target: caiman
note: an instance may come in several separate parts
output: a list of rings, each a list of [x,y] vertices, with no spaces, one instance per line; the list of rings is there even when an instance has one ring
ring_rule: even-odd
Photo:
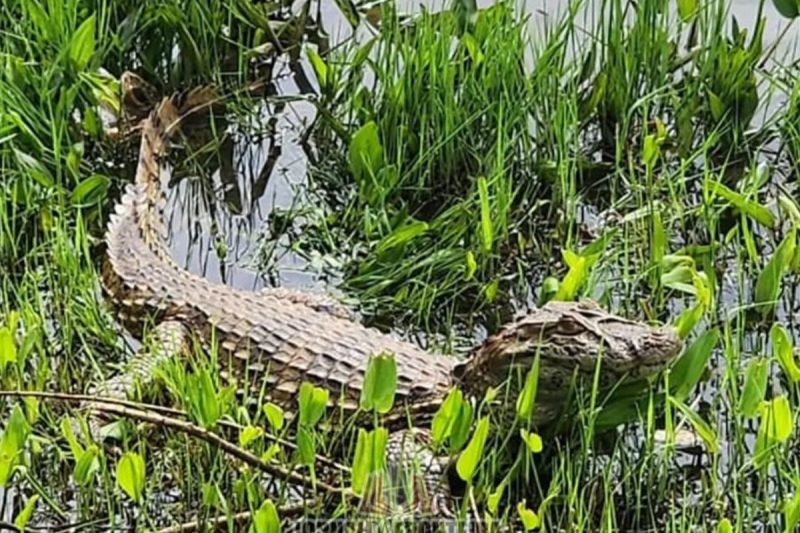
[[[140,339],[148,324],[153,324],[145,347],[132,360],[129,371],[106,382],[96,392],[100,395],[126,395],[137,379],[147,379],[155,365],[174,354],[187,351],[191,339],[198,339],[205,348],[217,343],[221,372],[230,372],[238,380],[265,387],[272,401],[294,410],[300,385],[305,381],[330,390],[332,401],[342,408],[357,408],[370,357],[383,353],[394,354],[397,366],[396,408],[406,413],[435,411],[451,387],[459,386],[468,394],[480,397],[489,386],[498,387],[519,370],[527,371],[535,357],[541,358],[534,422],[545,425],[561,411],[569,384],[575,375],[592,380],[600,357],[602,384],[643,377],[662,370],[681,351],[681,341],[671,328],[651,326],[607,313],[596,304],[551,302],[510,324],[481,344],[464,361],[427,351],[351,319],[347,311],[326,298],[315,294],[279,289],[250,292],[211,282],[182,268],[172,259],[164,236],[162,164],[171,138],[192,110],[206,105],[211,91],[198,89],[163,99],[141,124],[141,143],[135,183],[127,187],[110,218],[105,239],[107,247],[102,272],[102,287],[123,325]]]

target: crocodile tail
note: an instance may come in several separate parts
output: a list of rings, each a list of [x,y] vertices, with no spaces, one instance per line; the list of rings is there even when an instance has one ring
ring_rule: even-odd
[[[221,100],[215,86],[202,86],[178,93],[163,99],[152,111],[142,126],[140,150],[135,182],[138,188],[138,195],[135,201],[136,217],[141,235],[153,251],[166,260],[169,256],[166,245],[162,243],[163,218],[160,206],[163,200],[161,182],[161,162],[167,151],[170,138],[180,129],[193,126],[204,125],[196,122],[204,122],[209,110],[220,105]]]

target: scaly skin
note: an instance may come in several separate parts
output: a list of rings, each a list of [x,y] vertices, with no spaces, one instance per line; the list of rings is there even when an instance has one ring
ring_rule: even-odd
[[[359,398],[368,361],[374,355],[386,352],[394,354],[397,362],[397,401],[399,409],[435,406],[451,386],[458,384],[478,396],[489,386],[498,386],[517,368],[527,369],[536,353],[541,359],[536,419],[543,424],[557,414],[573,372],[592,378],[598,357],[602,357],[601,382],[609,384],[628,377],[638,378],[662,370],[680,351],[682,344],[672,329],[654,327],[612,315],[589,303],[552,302],[509,325],[478,347],[466,361],[458,364],[453,358],[431,353],[349,319],[339,308],[315,295],[279,289],[253,293],[210,282],[183,269],[172,260],[164,239],[160,169],[168,140],[182,119],[181,112],[203,105],[214,94],[202,89],[165,99],[143,124],[140,155],[135,184],[127,188],[110,220],[106,237],[107,254],[102,277],[104,291],[128,330],[141,335],[144,322],[181,324],[207,347],[215,339],[219,347],[223,369],[260,387],[264,379],[271,399],[293,409],[300,384],[305,381],[327,388],[341,406],[355,407]]]
[[[139,353],[131,363],[130,371],[104,383],[97,391],[102,396],[125,396],[138,378],[146,381],[155,366],[175,352],[185,351],[193,337],[209,348],[215,341],[219,348],[221,371],[242,384],[265,389],[272,400],[293,410],[300,384],[305,381],[329,390],[335,403],[344,408],[357,407],[369,359],[385,351],[395,355],[397,366],[396,413],[429,414],[438,407],[450,388],[457,385],[478,398],[489,386],[498,387],[509,377],[517,384],[516,375],[524,375],[537,354],[541,362],[534,422],[544,425],[562,410],[569,384],[574,377],[591,380],[601,357],[601,385],[609,385],[623,379],[640,378],[663,369],[681,350],[681,342],[673,330],[654,327],[608,314],[592,303],[550,303],[511,324],[479,346],[464,362],[429,352],[353,321],[345,310],[321,296],[283,289],[271,289],[255,293],[212,283],[179,267],[172,259],[163,237],[161,160],[166,154],[168,140],[188,113],[216,98],[212,90],[201,89],[164,99],[142,124],[140,153],[135,183],[127,188],[109,222],[106,238],[107,252],[102,271],[103,291],[127,329],[141,337],[146,324],[156,325],[149,336],[154,346]],[[429,474],[423,485],[446,508],[449,492],[441,486],[441,466],[425,451]],[[391,450],[420,450],[420,434],[395,433],[390,439]]]

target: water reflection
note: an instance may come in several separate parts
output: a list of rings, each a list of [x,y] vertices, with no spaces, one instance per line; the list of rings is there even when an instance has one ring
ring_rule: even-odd
[[[230,125],[205,147],[194,152],[188,160],[180,162],[174,170],[166,207],[172,249],[175,258],[188,269],[212,281],[250,290],[273,285],[308,287],[314,285],[314,276],[303,272],[304,262],[282,246],[275,252],[279,258],[272,272],[258,273],[255,264],[258,239],[270,214],[277,208],[290,208],[295,200],[297,187],[305,183],[308,161],[300,145],[305,127],[315,117],[314,105],[301,99],[283,100],[279,97],[301,96],[312,89],[308,80],[296,75],[299,68],[292,69],[288,61],[276,66],[276,82],[272,84],[270,98],[255,103],[252,115],[243,124]]]

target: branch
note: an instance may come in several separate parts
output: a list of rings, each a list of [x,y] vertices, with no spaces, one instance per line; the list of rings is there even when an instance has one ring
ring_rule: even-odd
[[[151,410],[144,410],[127,406],[120,403],[125,401],[107,402],[103,399],[86,395],[73,395],[62,393],[55,393],[36,391],[0,391],[0,397],[34,397],[59,400],[71,402],[91,402],[92,409],[99,412],[150,423],[184,433],[214,445],[252,467],[274,476],[313,489],[320,488],[333,495],[351,495],[349,489],[334,486],[322,481],[313,481],[308,477],[274,465],[264,460],[252,453],[222,438],[215,433],[195,424],[160,414]]]

